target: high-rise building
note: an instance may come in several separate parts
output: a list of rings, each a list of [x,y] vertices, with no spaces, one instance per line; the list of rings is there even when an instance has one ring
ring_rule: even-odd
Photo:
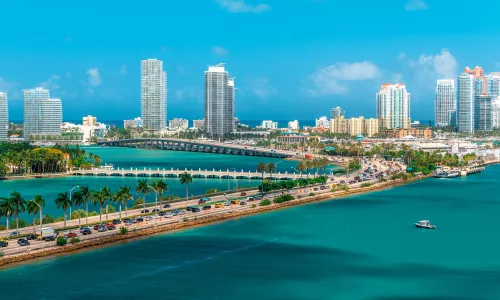
[[[205,127],[207,134],[221,136],[235,132],[234,100],[235,102],[234,85],[234,79],[228,79],[228,72],[224,69],[224,64],[219,64],[214,66],[209,66],[209,70],[204,72],[205,80],[205,102],[204,113]]]
[[[278,122],[274,122],[271,120],[263,120],[262,123],[261,127],[264,129],[278,129]]]
[[[486,94],[490,96],[494,99],[499,96],[500,96],[500,73],[494,72],[492,72],[486,76],[487,88]]]
[[[85,126],[95,126],[97,122],[97,121],[96,117],[89,115],[85,117],[83,117],[82,121],[82,125]]]
[[[327,118],[326,116],[323,116],[318,119],[315,120],[315,127],[320,128],[329,128],[330,126],[330,122]]]
[[[334,119],[338,118],[342,116],[344,116],[344,111],[338,106],[335,108],[331,109],[330,114],[330,119]]]
[[[456,110],[456,98],[454,80],[443,79],[445,80],[438,80],[437,82],[435,100],[435,107],[434,114],[435,126],[448,126],[453,125],[454,121],[449,119],[453,117]]]
[[[298,120],[295,120],[288,122],[288,129],[291,130],[298,131],[299,129],[299,124]]]
[[[46,135],[61,135],[62,111],[62,106],[61,99],[55,98],[45,99],[41,100],[41,126],[39,134]]]
[[[42,115],[41,111],[42,109],[42,101],[50,99],[50,91],[41,87],[36,87],[38,88],[24,90],[24,124],[23,129],[25,138],[29,138],[33,134],[37,134],[41,133],[41,129]]]
[[[500,129],[500,96],[498,97],[496,97],[492,102],[492,127],[496,129]]]
[[[172,130],[185,130],[189,128],[189,121],[185,119],[179,118],[174,118],[173,120],[169,120],[169,129]]]
[[[386,129],[399,128],[410,128],[410,93],[408,93],[404,84],[393,84],[387,83],[382,85],[380,90],[376,95],[376,113],[380,128]]]
[[[8,103],[7,94],[5,93],[0,92],[0,141],[4,141],[7,140],[8,136]]]
[[[141,117],[145,128],[151,130],[160,130],[166,127],[167,117],[167,74],[163,69],[163,63],[161,60],[153,59],[141,60]]]
[[[477,66],[473,69],[469,69],[471,68],[467,67],[464,69],[464,73],[468,74],[473,76],[474,95],[479,95],[486,94],[487,92],[487,81],[482,68]]]
[[[477,95],[474,99],[474,127],[475,131],[492,131],[493,127],[492,126],[492,97],[488,95]]]
[[[474,104],[475,84],[474,86],[475,81],[474,76],[466,72],[461,73],[458,78],[456,90],[457,103],[456,124],[459,132],[474,133]]]

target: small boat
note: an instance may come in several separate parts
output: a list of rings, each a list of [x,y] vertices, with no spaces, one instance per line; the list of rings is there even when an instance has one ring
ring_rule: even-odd
[[[430,229],[436,229],[436,227],[435,225],[431,225],[429,220],[422,220],[417,223],[415,223],[415,227],[419,228]]]

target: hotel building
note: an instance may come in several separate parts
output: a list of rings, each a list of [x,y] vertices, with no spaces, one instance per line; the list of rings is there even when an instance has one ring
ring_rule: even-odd
[[[8,103],[7,94],[5,93],[0,92],[0,141],[4,141],[8,139]]]
[[[451,120],[454,118],[456,111],[456,96],[455,89],[454,80],[449,80],[445,79],[443,80],[438,80],[437,82],[435,99],[434,114],[434,118],[435,126],[441,127],[442,126],[450,126],[454,124],[454,120]]]
[[[404,84],[393,84],[387,83],[382,85],[380,90],[376,95],[376,114],[380,128],[384,129],[401,128],[410,128],[410,93],[408,93]]]
[[[143,125],[146,129],[158,131],[165,128],[167,119],[167,74],[163,69],[163,63],[161,60],[153,59],[141,60],[141,117],[143,121]]]
[[[224,64],[219,64],[214,66],[209,66],[208,70],[204,72],[205,82],[205,91],[204,95],[205,99],[204,114],[205,128],[208,134],[215,136],[222,136],[235,132],[234,101],[235,101],[234,86],[234,79],[228,78],[228,73],[225,69]]]

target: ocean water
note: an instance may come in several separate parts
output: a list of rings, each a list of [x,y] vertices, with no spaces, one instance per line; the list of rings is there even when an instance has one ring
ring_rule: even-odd
[[[259,162],[272,163],[277,164],[277,170],[281,172],[295,172],[292,168],[296,166],[297,162],[293,161],[270,158],[189,152],[154,150],[149,150],[129,148],[99,147],[86,147],[85,150],[100,156],[103,162],[113,164],[115,168],[119,168],[186,169],[217,169],[225,170],[234,168],[238,170],[249,171],[255,171]],[[110,177],[74,176],[70,177],[35,179],[13,180],[0,181],[0,197],[7,197],[14,190],[20,192],[25,199],[32,199],[37,193],[44,197],[46,204],[42,213],[54,216],[62,216],[64,212],[55,206],[54,201],[57,197],[58,193],[67,192],[76,185],[87,186],[95,190],[108,185],[113,192],[123,185],[130,185],[134,191],[138,180],[144,178],[128,177]],[[212,188],[218,188],[222,190],[245,187],[258,186],[259,180],[207,179],[194,178],[193,183],[189,187],[190,195],[200,195]],[[168,183],[168,190],[164,195],[172,195],[185,196],[185,186],[180,184],[179,179],[173,178],[162,178]],[[152,193],[145,197],[148,202],[153,202],[156,196]],[[23,219],[31,221],[31,217],[24,214]],[[328,170],[335,170],[338,166],[330,166]],[[99,209],[90,205],[91,210]],[[4,224],[4,219],[0,219],[0,224]]]
[[[333,201],[322,202],[219,223],[213,225],[149,237],[114,246],[32,262],[0,270],[0,287],[3,299],[211,299],[269,300],[329,299],[500,299],[500,258],[498,233],[500,229],[500,198],[497,191],[500,186],[500,166],[491,166],[482,174],[456,179],[429,179],[390,189]],[[437,225],[437,230],[414,229],[413,222],[427,218]]]

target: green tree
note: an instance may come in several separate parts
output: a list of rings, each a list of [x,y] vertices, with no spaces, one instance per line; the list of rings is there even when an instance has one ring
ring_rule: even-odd
[[[146,179],[142,179],[144,180],[139,180],[137,185],[136,188],[136,193],[139,194],[143,194],[144,206],[144,210],[146,206],[146,194],[147,196],[150,192],[151,191],[147,181]]]
[[[100,222],[102,222],[102,208],[104,204],[105,204],[107,199],[107,195],[103,192],[103,188],[99,189],[101,190],[95,191],[94,190],[92,197],[92,201],[94,205],[98,204],[99,206],[99,212]]]
[[[131,193],[131,187],[129,186],[121,186],[118,192],[119,194],[120,207],[119,205],[120,212],[120,220],[121,218],[122,203],[125,208],[125,214],[127,217],[127,205],[129,200],[133,200],[133,196]]]
[[[306,165],[304,161],[302,160],[297,164],[296,169],[296,170],[300,172],[300,177],[302,178],[303,171],[306,170]]]
[[[1,217],[5,217],[6,221],[6,238],[9,238],[9,219],[12,215],[14,208],[11,198],[0,198],[0,215]]]
[[[264,175],[267,170],[267,165],[263,162],[262,162],[257,165],[257,170],[259,173],[260,171],[262,175],[261,182],[262,186],[264,183]]]
[[[88,214],[89,216],[88,210],[89,200],[90,202],[93,193],[94,192],[90,190],[88,186],[81,186],[79,190],[85,200],[86,210],[85,208],[86,224],[88,224]]]
[[[193,182],[193,178],[191,174],[190,173],[184,172],[185,173],[180,174],[180,182],[181,184],[185,184],[186,188],[186,206],[189,196],[189,184]]]
[[[33,215],[33,233],[35,233],[36,217],[40,212],[40,207],[44,207],[45,205],[45,201],[41,195],[35,195],[33,199],[34,200],[29,201],[27,206],[27,210],[29,214]]]
[[[270,173],[270,176],[272,180],[273,173],[276,171],[276,165],[273,163],[268,163],[266,167],[266,171]]]
[[[19,214],[25,211],[26,210],[27,202],[21,195],[18,191],[12,191],[10,195],[10,201],[12,202],[13,208],[13,212],[12,210],[13,216],[17,217],[16,218],[16,229],[18,233],[19,231]]]
[[[71,200],[68,195],[68,192],[63,192],[65,193],[59,193],[57,198],[55,199],[55,203],[57,207],[57,208],[65,210],[64,211],[64,226],[66,229],[67,210],[72,204]]]
[[[157,179],[159,180],[153,180],[151,184],[152,189],[154,190],[157,195],[159,195],[160,203],[161,205],[161,202],[162,196],[165,191],[168,191],[168,184],[164,181],[161,179]]]
[[[78,191],[72,194],[72,201],[73,205],[77,206],[78,210],[80,210],[81,206],[85,203],[85,199],[84,195],[81,190]],[[79,224],[79,228],[81,228],[81,214],[82,213],[78,212]],[[71,217],[70,218],[71,220]]]
[[[108,220],[108,214],[109,200],[112,199],[112,195],[113,195],[111,191],[109,186],[105,186],[105,187],[101,189],[102,193],[105,198],[106,199],[105,204],[106,220]]]

